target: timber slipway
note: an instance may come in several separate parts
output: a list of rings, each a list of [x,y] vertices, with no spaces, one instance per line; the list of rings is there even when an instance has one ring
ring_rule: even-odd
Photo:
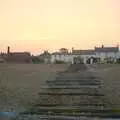
[[[120,118],[120,111],[117,109],[112,107],[108,100],[106,98],[103,91],[104,87],[104,83],[102,79],[97,77],[96,77],[89,72],[87,67],[83,64],[72,64],[74,65],[70,65],[66,71],[58,72],[53,80],[47,80],[45,84],[42,87],[41,93],[40,91],[39,94],[39,99],[35,102],[37,103],[33,104],[29,110],[22,113],[18,116],[23,116],[24,119],[26,115],[27,116],[31,116],[31,119],[36,120],[37,120],[36,117],[37,115],[40,120],[81,120],[86,119],[84,120],[89,120],[93,118],[97,118],[97,120],[101,120],[109,118]],[[19,120],[19,117],[16,119]]]

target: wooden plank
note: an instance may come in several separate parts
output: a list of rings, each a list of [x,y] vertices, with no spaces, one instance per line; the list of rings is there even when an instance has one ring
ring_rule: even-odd
[[[41,86],[42,89],[80,89],[85,88],[83,89],[88,88],[95,88],[96,89],[101,87],[101,85],[96,85],[98,86],[94,85],[79,85],[65,86],[59,86],[61,85],[57,86],[59,85],[55,86],[57,85],[52,86],[48,86],[44,85],[46,86]]]
[[[92,104],[103,104],[104,102],[99,99],[101,98],[91,98],[95,96],[86,96],[86,98],[83,97],[85,96],[45,96],[44,95],[44,99],[41,99],[43,96],[42,95],[39,97],[40,99],[38,102],[40,104],[48,104],[46,105],[50,104],[54,104],[52,105],[56,104],[61,105],[76,106],[78,105],[78,106],[83,104],[83,105],[87,106],[85,105]],[[77,97],[78,97],[76,101],[76,98],[74,100],[73,97]],[[106,102],[105,106],[107,104]],[[96,95],[95,97],[97,97]],[[101,97],[100,95],[99,97]]]
[[[64,80],[56,80],[46,81],[46,83],[57,83],[61,82],[59,83],[64,82],[68,82],[66,83],[71,82],[77,83],[75,82],[80,83],[86,82],[85,83],[87,82],[96,83],[104,83],[102,81],[98,80],[94,80],[84,79],[86,80],[80,79],[79,80],[73,79],[66,79]]]
[[[65,106],[61,107],[55,107],[57,106],[53,107],[36,107],[37,109],[36,110],[48,111],[47,112],[50,110],[56,112],[64,112],[62,113],[67,112],[72,112],[70,113],[74,112],[81,113],[79,112],[84,112],[99,113],[120,113],[120,111],[116,112],[113,111],[114,107],[113,109],[111,108],[103,108],[99,107],[101,108],[93,107],[95,108],[85,107],[75,107],[71,106],[63,107]]]
[[[56,103],[50,104],[51,103],[43,104],[40,103],[33,105],[37,107],[39,106],[40,107],[58,107],[62,106],[60,107],[65,106],[63,107],[68,106],[70,105],[66,104],[54,104]],[[92,104],[88,103],[82,103],[84,104],[78,103],[80,104],[72,104],[71,106],[76,107],[80,106],[78,107],[83,106],[94,106],[92,107],[97,106],[105,106],[105,104],[99,103],[90,103]]]
[[[64,86],[67,85],[65,86],[76,85],[101,85],[101,83],[51,83],[47,84],[50,86],[57,85],[55,86],[60,85],[62,86],[63,84]]]
[[[88,92],[84,93],[67,93],[63,92],[59,93],[45,92],[47,93],[43,92],[45,93],[42,92],[38,94],[41,95],[66,95],[77,96],[81,95],[94,96],[104,96],[104,94],[94,93],[86,93]]]
[[[20,120],[22,120],[25,118],[28,118],[28,115],[30,119],[33,119],[32,115],[33,117],[33,115],[37,115],[40,120],[94,120],[92,119],[97,120],[119,120],[120,116],[120,113],[91,113],[93,114],[89,113],[70,113],[72,114],[66,113],[58,113],[48,112],[44,113],[46,112],[40,112],[42,111],[37,112],[37,113],[33,111],[34,112],[30,111],[27,111],[20,114]],[[21,119],[22,117],[23,119]],[[18,118],[19,120],[19,117]]]
[[[41,116],[39,116],[40,120],[119,120],[120,116],[120,114],[118,113],[91,113],[93,114],[89,113],[83,113],[85,114],[81,113],[71,113],[73,114],[65,113],[50,113],[52,114],[45,112],[47,113],[42,112],[34,113],[29,112],[31,113],[25,113],[24,112],[24,116],[25,116],[25,114],[33,114],[31,115],[36,114]],[[22,119],[26,118],[26,117],[22,117],[24,118]]]
[[[67,76],[66,77],[64,76],[61,77],[61,76],[54,78],[57,79],[75,79],[80,80],[78,79],[83,79],[88,80],[86,79],[93,80],[97,79],[102,80],[101,78],[95,77],[86,77],[78,76],[80,77],[71,76],[73,77],[69,76],[71,77]]]
[[[51,91],[52,92],[57,92],[64,91],[65,93],[68,92],[72,92],[70,91],[78,93],[76,92],[100,92],[100,89],[94,88],[82,88],[80,89],[62,89],[64,90],[60,89],[62,90],[56,89],[41,89],[41,92]]]
[[[80,88],[84,87],[82,88],[86,87],[87,88],[95,86],[102,86],[100,85],[47,85],[52,88],[58,88],[56,87],[60,88],[58,87],[63,88],[76,88],[74,87],[78,88]]]

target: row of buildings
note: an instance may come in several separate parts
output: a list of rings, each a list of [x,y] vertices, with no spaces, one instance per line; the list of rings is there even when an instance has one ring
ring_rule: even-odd
[[[45,52],[37,56],[33,56],[28,52],[12,52],[10,51],[10,47],[7,48],[7,52],[6,54],[2,53],[0,55],[0,61],[12,62],[15,63],[15,62],[20,63],[24,63],[39,62],[44,63],[42,62],[49,63],[55,63],[59,61],[60,62],[68,63],[73,64],[76,62],[76,58],[80,58],[85,64],[89,63],[90,64],[98,62],[107,62],[105,61],[113,62],[117,62],[115,61],[120,60],[120,55],[119,46],[111,47],[106,47],[103,45],[100,47],[95,47],[94,49],[84,50],[77,50],[73,48],[71,52],[69,52],[69,50],[65,48],[61,48],[58,52],[50,53],[47,51],[43,51]]]
[[[78,57],[82,58],[85,64],[88,63],[103,62],[109,61],[114,62],[116,62],[119,58],[120,60],[120,55],[119,46],[115,47],[106,47],[103,45],[100,47],[95,47],[94,49],[84,50],[77,50],[73,48],[71,52],[67,52],[69,51],[65,48],[61,48],[59,52],[52,53],[50,59],[51,63],[54,63],[56,61],[63,61],[67,63],[74,63],[74,58]]]
[[[0,62],[14,63],[27,63],[32,61],[33,57],[34,56],[31,56],[30,52],[12,52],[10,51],[10,47],[7,48],[7,53],[1,53],[0,56]]]

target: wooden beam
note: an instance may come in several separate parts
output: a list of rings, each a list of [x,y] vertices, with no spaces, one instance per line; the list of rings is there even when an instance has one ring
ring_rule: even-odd
[[[65,86],[60,85],[62,86],[58,85],[57,86],[55,85],[53,86],[43,86],[40,88],[45,89],[80,89],[85,88],[83,89],[88,88],[95,88],[96,89],[101,87],[101,85],[95,86],[97,85],[92,86],[94,85],[77,85],[67,86],[63,85]]]
[[[38,94],[41,95],[65,95],[78,96],[82,95],[93,96],[104,96],[104,94],[94,93],[86,93],[88,92],[84,93],[67,93],[63,92],[57,93],[48,92],[44,93],[46,92],[42,92]]]
[[[106,106],[105,105],[104,103],[79,103],[77,104],[73,104],[70,106],[74,107],[78,107],[79,105],[79,107],[84,106],[92,106],[90,107],[94,106],[92,107],[96,106],[100,106],[98,107],[102,106]],[[67,104],[54,104],[56,103],[50,104],[51,103],[45,104],[40,103],[33,105],[37,107],[39,106],[40,107],[58,107],[62,106],[60,107],[65,106],[63,107],[68,106],[70,105]]]

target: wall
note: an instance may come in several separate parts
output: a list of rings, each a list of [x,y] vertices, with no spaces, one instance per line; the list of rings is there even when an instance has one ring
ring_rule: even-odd
[[[104,61],[104,58],[114,57],[113,58],[117,57],[117,54],[113,52],[107,52],[109,53],[103,52],[96,52],[96,57],[100,57],[102,61],[103,59]]]
[[[71,55],[51,55],[51,63],[53,63],[57,60],[63,61],[67,63],[72,63],[73,59],[73,56]]]
[[[73,63],[73,58],[76,57],[80,57],[84,59],[84,63],[86,63],[87,59],[93,57],[100,57],[102,61],[103,60],[105,59],[103,58],[111,57],[116,58],[114,57],[119,58],[120,58],[120,52],[116,53],[112,52],[107,53],[103,52],[100,53],[98,52],[97,51],[95,55],[74,55],[70,54],[64,55],[56,54],[58,55],[51,55],[51,63],[54,63],[56,61],[54,60],[59,60],[69,63]]]
[[[59,60],[63,61],[67,63],[73,63],[73,58],[76,57],[80,57],[84,59],[84,63],[86,63],[87,59],[93,57],[95,57],[95,55],[61,55],[57,54],[59,55],[51,55],[51,63],[53,63],[57,60]]]
[[[116,55],[117,58],[120,58],[120,50]]]

